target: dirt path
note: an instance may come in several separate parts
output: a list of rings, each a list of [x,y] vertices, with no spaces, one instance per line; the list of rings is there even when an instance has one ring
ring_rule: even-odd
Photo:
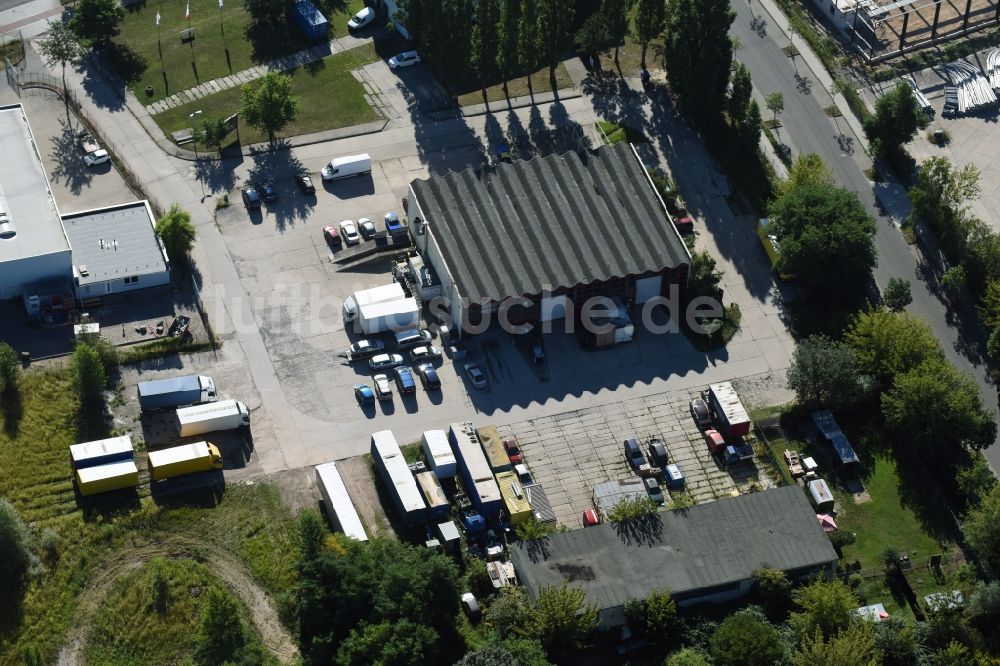
[[[156,557],[175,559],[192,557],[195,547],[201,561],[243,600],[250,611],[253,622],[265,647],[286,663],[293,662],[298,653],[295,642],[282,625],[264,590],[248,576],[241,564],[225,551],[204,542],[196,542],[180,539],[145,546],[114,554],[97,568],[78,598],[79,606],[57,662],[59,666],[77,666],[83,663],[83,655],[90,622],[115,580]]]

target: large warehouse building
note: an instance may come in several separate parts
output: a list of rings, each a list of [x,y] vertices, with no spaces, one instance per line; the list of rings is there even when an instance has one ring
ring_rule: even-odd
[[[784,571],[792,581],[834,574],[838,557],[801,488],[790,486],[701,504],[682,511],[665,511],[631,523],[608,523],[549,536],[540,544],[525,541],[511,546],[512,563],[530,595],[536,595],[541,587],[567,584],[584,590],[588,602],[598,607],[601,626],[610,627],[625,623],[624,605],[631,599],[646,599],[652,591],[669,590],[680,607],[701,603],[724,603],[743,596],[751,590],[753,570],[767,567]]]
[[[581,152],[569,152],[510,163],[478,171],[469,170],[412,181],[406,207],[417,249],[438,275],[448,311],[455,323],[478,323],[487,312],[496,312],[503,303],[518,303],[505,310],[510,323],[537,323],[577,315],[586,298],[598,295],[619,298],[624,304],[642,304],[654,297],[669,294],[671,285],[686,285],[690,255],[635,150],[623,143]]]
[[[71,248],[61,223],[58,210],[28,121],[20,105],[0,106],[0,143],[4,150],[4,159],[0,161],[0,300],[29,296],[38,287],[61,289],[63,285],[68,286],[71,273]]]

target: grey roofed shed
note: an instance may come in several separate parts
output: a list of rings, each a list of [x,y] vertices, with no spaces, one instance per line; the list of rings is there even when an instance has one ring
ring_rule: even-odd
[[[80,274],[77,278],[78,284],[83,285],[122,279],[126,277],[166,273],[169,268],[168,260],[154,229],[154,218],[147,201],[140,201],[64,215],[62,219],[66,234],[72,246],[73,262]],[[86,274],[80,269],[85,266]]]
[[[636,528],[627,524],[608,523],[549,536],[539,545],[520,543],[511,546],[511,557],[521,581],[533,595],[543,586],[561,585],[564,580],[584,590],[588,601],[602,610],[620,607],[629,599],[644,598],[654,589],[668,589],[680,600],[695,600],[723,586],[735,586],[751,578],[753,570],[765,566],[790,572],[793,578],[833,566],[838,557],[800,487],[788,486],[693,506],[687,510],[658,512]]]
[[[636,154],[629,144],[621,143],[579,153],[571,152],[517,161],[477,172],[469,170],[413,181],[411,188],[462,295],[476,301],[538,294],[543,291],[660,271],[689,264],[690,256],[681,237],[671,223]]]
[[[821,434],[833,447],[838,459],[842,465],[860,462],[859,458],[830,411],[826,410],[822,410],[811,413],[811,418]]]

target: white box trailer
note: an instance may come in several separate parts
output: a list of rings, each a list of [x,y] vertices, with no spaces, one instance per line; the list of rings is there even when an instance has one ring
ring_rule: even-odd
[[[406,299],[406,297],[401,285],[396,282],[364,290],[352,292],[345,300],[342,307],[342,313],[345,322],[351,322],[357,317],[359,307],[376,303],[383,303]]]
[[[215,431],[235,429],[242,427],[249,427],[250,423],[249,411],[244,403],[234,400],[227,400],[179,409],[176,412],[180,436],[184,437],[200,435]]]
[[[76,470],[107,464],[133,460],[134,456],[134,448],[130,435],[122,436],[77,444],[69,446],[72,467]]]
[[[412,473],[391,431],[386,430],[373,433],[371,439],[371,453],[375,467],[393,500],[401,519],[407,527],[414,527],[425,522],[427,513],[425,502]]]
[[[420,308],[415,299],[410,298],[395,301],[369,304],[360,306],[358,318],[361,330],[366,336],[384,332],[419,328],[420,314]]]
[[[325,512],[333,527],[353,539],[363,542],[369,540],[362,522],[350,497],[335,461],[315,466],[316,481],[323,499]]]
[[[456,475],[457,462],[449,442],[447,434],[442,430],[431,430],[423,433],[421,442],[423,451],[431,469],[439,479],[452,478]]]
[[[139,482],[138,469],[132,459],[123,461],[104,464],[85,468],[77,469],[75,473],[75,480],[77,488],[82,496],[87,496],[137,486]]]

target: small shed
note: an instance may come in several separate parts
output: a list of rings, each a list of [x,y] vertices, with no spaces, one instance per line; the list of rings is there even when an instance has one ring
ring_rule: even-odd
[[[443,546],[446,552],[457,552],[460,546],[461,538],[459,530],[454,521],[449,521],[437,524],[437,538]]]
[[[812,412],[811,418],[822,438],[833,447],[837,458],[841,466],[860,462],[856,453],[846,437],[842,432],[831,412],[827,410]]]
[[[818,512],[825,512],[832,511],[834,507],[834,498],[825,480],[821,479],[816,479],[809,482],[807,486],[811,502],[815,507]]]
[[[295,22],[309,40],[317,40],[327,38],[329,33],[329,24],[327,19],[316,7],[310,0],[295,0],[293,12],[293,18]]]

